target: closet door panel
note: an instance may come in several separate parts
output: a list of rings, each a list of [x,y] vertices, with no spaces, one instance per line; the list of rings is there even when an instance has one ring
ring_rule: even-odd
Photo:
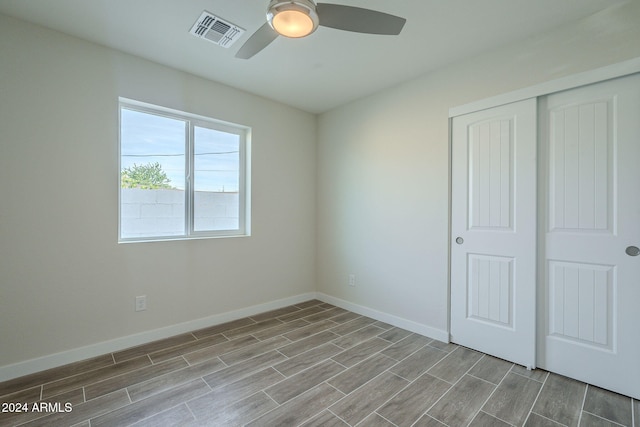
[[[536,100],[528,100],[454,118],[452,132],[451,334],[451,341],[526,366],[535,367],[536,197]]]
[[[640,246],[640,102],[640,74],[617,79],[550,95],[541,101],[541,148],[547,183],[540,185],[548,190],[540,202],[547,205],[541,219],[543,223],[543,254],[541,293],[539,353],[540,365],[546,369],[640,399],[640,335],[637,330],[640,323],[640,259],[631,248]]]

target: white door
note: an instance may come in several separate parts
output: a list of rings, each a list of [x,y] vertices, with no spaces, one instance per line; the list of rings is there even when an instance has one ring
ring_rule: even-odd
[[[537,109],[535,98],[457,117],[452,120],[452,204],[451,267],[451,341],[529,367],[535,367],[536,229],[536,149]]]
[[[640,256],[636,256],[640,245],[640,74],[559,93],[540,99],[541,147],[546,180],[539,183],[547,189],[541,204],[542,233],[540,259],[541,288],[539,365],[548,370],[640,399]]]

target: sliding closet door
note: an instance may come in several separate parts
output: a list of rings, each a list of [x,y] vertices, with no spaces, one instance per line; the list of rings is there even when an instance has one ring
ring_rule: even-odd
[[[640,399],[640,255],[640,122],[640,74],[626,77],[551,95],[541,101],[541,146],[547,178],[544,205],[544,255],[541,321],[540,365],[549,370]]]
[[[452,224],[451,247],[451,341],[529,367],[535,367],[536,238],[536,99],[532,99],[456,117],[452,120]]]

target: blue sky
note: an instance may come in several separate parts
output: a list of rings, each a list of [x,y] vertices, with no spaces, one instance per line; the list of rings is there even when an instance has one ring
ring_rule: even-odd
[[[126,109],[121,109],[121,168],[158,162],[166,173],[172,186],[184,190],[185,170],[185,141],[186,125],[184,121]],[[194,179],[196,191],[238,191],[239,184],[238,180],[239,136],[207,128],[196,126],[194,130],[195,141],[194,160]]]

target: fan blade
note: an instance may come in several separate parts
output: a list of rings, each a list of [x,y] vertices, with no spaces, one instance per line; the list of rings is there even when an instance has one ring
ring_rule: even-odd
[[[256,31],[244,44],[238,51],[235,56],[236,58],[245,59],[249,59],[267,46],[278,37],[278,33],[272,29],[268,22],[267,22]]]
[[[318,3],[316,8],[319,19],[319,25],[332,28],[354,32],[385,35],[398,35],[401,31],[407,19],[368,9],[342,5],[325,3]]]

